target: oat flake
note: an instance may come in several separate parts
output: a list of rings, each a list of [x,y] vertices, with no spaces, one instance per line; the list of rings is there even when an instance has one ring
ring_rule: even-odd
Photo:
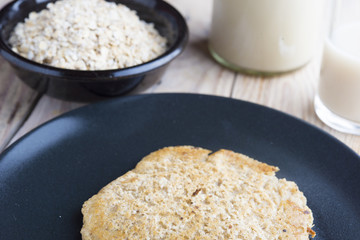
[[[37,13],[32,11],[24,22],[17,25],[11,35],[9,41],[14,51],[26,58],[38,62],[61,68],[83,70],[99,70],[123,68],[141,64],[157,57],[166,51],[166,39],[159,35],[153,24],[140,20],[135,11],[123,5],[103,0],[61,0],[47,4],[47,8]]]

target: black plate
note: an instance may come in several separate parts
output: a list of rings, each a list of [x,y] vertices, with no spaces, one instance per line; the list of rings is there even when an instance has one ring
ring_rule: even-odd
[[[331,136],[299,120],[274,110],[246,102],[219,97],[187,94],[159,94],[126,97],[87,106],[64,115],[36,129],[6,150],[0,158],[0,240],[29,239],[81,239],[80,231],[82,223],[81,207],[83,202],[112,180],[134,167],[139,160],[150,152],[169,145],[194,145],[214,150],[225,148],[240,152],[270,164],[278,165],[281,170],[277,175],[295,181],[308,198],[308,205],[314,211],[316,239],[360,239],[360,159],[358,155]]]

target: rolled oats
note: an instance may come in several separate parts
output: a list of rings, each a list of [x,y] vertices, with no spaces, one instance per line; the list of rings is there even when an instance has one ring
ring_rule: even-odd
[[[38,62],[61,68],[83,70],[99,70],[123,68],[140,64],[154,59],[166,51],[166,39],[159,34],[152,23],[146,23],[137,16],[136,12],[121,4],[117,4],[103,0],[60,0],[53,3],[49,3],[45,9],[37,13],[32,11],[23,23],[18,23],[11,35],[9,41],[14,51],[26,58]]]

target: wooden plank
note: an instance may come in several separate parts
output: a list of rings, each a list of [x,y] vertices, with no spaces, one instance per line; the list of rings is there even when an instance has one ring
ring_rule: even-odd
[[[185,92],[211,94],[225,96],[230,96],[231,91],[233,84],[235,73],[225,69],[215,63],[209,55],[207,48],[207,37],[209,25],[211,8],[211,3],[202,8],[201,14],[197,14],[190,2],[175,0],[168,1],[174,3],[187,19],[190,31],[189,43],[182,55],[173,61],[166,70],[164,74],[155,85],[149,87],[146,83],[141,84],[132,94],[171,92]],[[44,96],[39,102],[28,119],[14,137],[11,142],[12,143],[37,126],[61,114],[84,105],[84,103],[67,102]]]
[[[234,86],[232,97],[256,103],[273,108],[292,115],[320,128],[341,141],[351,148],[360,155],[360,136],[341,133],[323,124],[318,118],[315,113],[313,102],[316,91],[321,61],[320,52],[307,66],[297,71],[284,75],[268,78],[255,77],[238,74]]]
[[[315,87],[317,80],[319,65],[317,62],[312,62],[300,70],[279,76],[263,78],[265,77],[256,77],[243,75],[239,74],[237,75],[232,97],[249,101],[271,107],[298,117],[308,121],[310,121],[308,108],[312,105],[312,100],[315,93]]]
[[[9,143],[10,145],[27,133],[42,124],[64,113],[82,106],[86,103],[80,103],[60,100],[46,96],[43,96],[37,104],[33,110],[29,117],[13,137]]]
[[[224,96],[230,96],[234,78],[235,78],[235,73],[220,66],[213,60],[209,53],[207,40],[210,27],[212,6],[211,1],[206,4],[202,1],[176,0],[168,0],[168,2],[176,8],[186,19],[189,29],[189,42],[182,55],[172,62],[159,83],[151,88],[144,91],[141,87],[136,90],[135,93],[149,92],[153,93],[160,92],[183,92],[209,94]]]
[[[207,40],[210,27],[212,6],[211,2],[184,0],[167,0],[173,5],[186,17],[190,32],[189,43],[182,55],[171,63],[164,74],[155,85],[151,85],[147,82],[142,83],[132,94],[171,92],[185,92],[211,94],[236,98],[257,103],[277,109],[302,119],[321,128],[342,141],[360,154],[360,137],[336,132],[322,124],[314,113],[313,102],[319,71],[320,59],[319,55],[309,64],[298,71],[280,76],[269,78],[263,78],[244,75],[227,70],[216,63],[209,54],[207,47]],[[23,125],[12,140],[12,142],[40,124],[70,110],[75,109],[86,104],[62,101],[45,96],[41,97],[28,119],[26,117],[33,107],[38,96],[31,90],[19,81],[11,81],[15,77],[8,76],[1,71],[0,106],[0,115],[1,129],[6,129],[6,136],[12,136],[21,125]],[[13,116],[13,122],[8,123],[9,116]],[[2,63],[0,66],[8,71],[7,66]],[[5,143],[4,138],[1,134],[0,143]],[[13,111],[17,108],[22,110]],[[0,0],[0,4],[5,0]]]
[[[0,151],[5,147],[20,127],[32,110],[38,99],[40,95],[37,93],[22,82],[15,76],[9,64],[0,56],[0,124]]]

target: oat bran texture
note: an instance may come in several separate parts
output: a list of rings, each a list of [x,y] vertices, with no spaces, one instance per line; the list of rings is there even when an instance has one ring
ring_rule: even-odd
[[[46,9],[39,12],[31,12],[23,23],[18,23],[11,35],[9,41],[13,51],[24,57],[36,62],[60,68],[80,70],[103,70],[124,68],[136,65],[152,60],[165,52],[167,40],[159,34],[152,23],[146,23],[139,18],[136,12],[121,4],[117,4],[103,0],[60,0],[53,3],[49,3]]]
[[[279,179],[274,175],[278,168],[255,160],[244,155],[227,150],[222,150],[212,153],[208,150],[189,146],[165,147],[143,158],[133,170],[118,178],[106,186],[97,194],[84,203],[82,210],[83,216],[83,227],[81,231],[83,240],[145,239],[233,239],[270,240],[275,239],[308,240],[310,236],[315,236],[315,232],[311,229],[313,225],[313,214],[306,204],[306,199],[295,183],[284,179]]]

